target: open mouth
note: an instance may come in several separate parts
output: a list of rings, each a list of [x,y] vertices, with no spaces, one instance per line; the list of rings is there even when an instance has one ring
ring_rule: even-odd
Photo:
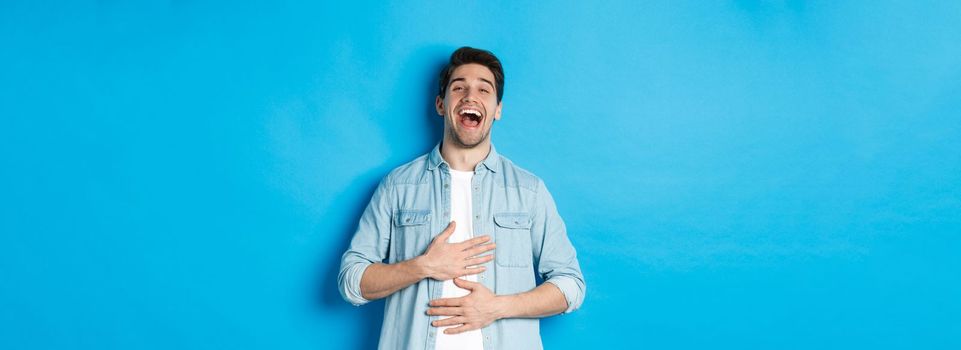
[[[460,123],[463,127],[471,129],[479,127],[483,118],[483,114],[477,109],[471,107],[467,107],[460,110],[458,115],[460,119]]]

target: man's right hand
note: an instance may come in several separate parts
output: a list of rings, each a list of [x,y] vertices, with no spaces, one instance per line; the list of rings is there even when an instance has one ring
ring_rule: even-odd
[[[432,240],[425,253],[417,258],[419,264],[424,270],[428,277],[438,280],[448,280],[467,275],[482,273],[486,268],[480,265],[489,262],[494,258],[493,253],[482,256],[478,255],[495,249],[495,243],[487,243],[491,239],[489,235],[480,236],[458,243],[448,243],[449,237],[453,234],[456,224],[452,220],[447,228]]]

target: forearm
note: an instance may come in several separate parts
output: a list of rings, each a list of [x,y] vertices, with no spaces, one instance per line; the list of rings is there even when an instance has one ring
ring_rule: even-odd
[[[542,284],[527,292],[517,294],[497,296],[500,303],[500,307],[499,318],[540,318],[555,315],[564,312],[567,308],[567,301],[564,295],[557,286],[551,283],[542,283]]]
[[[397,291],[428,277],[426,271],[419,263],[419,257],[416,258],[392,264],[375,263],[367,267],[361,279],[360,286],[362,295],[365,299],[372,300],[379,299],[390,295]]]

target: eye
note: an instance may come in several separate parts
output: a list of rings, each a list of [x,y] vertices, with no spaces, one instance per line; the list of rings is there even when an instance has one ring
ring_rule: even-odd
[[[456,86],[452,88],[452,91],[458,92],[464,89],[460,86]]]
[[[490,92],[489,90],[485,88],[481,88],[480,91],[484,93],[485,93],[485,94]]]

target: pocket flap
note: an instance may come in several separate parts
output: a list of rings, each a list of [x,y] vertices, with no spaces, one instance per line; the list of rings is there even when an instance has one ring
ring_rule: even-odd
[[[430,210],[399,210],[395,218],[395,226],[405,226],[422,225],[428,223],[430,218]]]
[[[529,229],[531,226],[531,219],[529,214],[525,213],[499,213],[494,215],[494,220],[497,225],[505,228],[518,229]]]

